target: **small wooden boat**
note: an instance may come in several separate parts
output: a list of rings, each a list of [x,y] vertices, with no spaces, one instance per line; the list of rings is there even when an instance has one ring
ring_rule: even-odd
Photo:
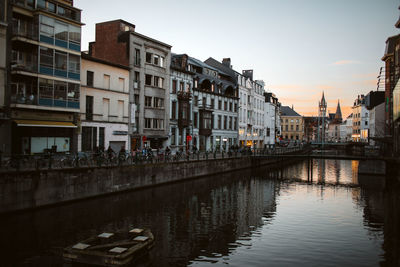
[[[64,248],[63,255],[64,260],[71,262],[75,262],[105,266],[122,266],[133,262],[141,256],[146,254],[153,246],[154,242],[154,237],[149,229],[143,229],[135,228],[128,232],[110,233],[103,233],[89,238],[71,246]]]

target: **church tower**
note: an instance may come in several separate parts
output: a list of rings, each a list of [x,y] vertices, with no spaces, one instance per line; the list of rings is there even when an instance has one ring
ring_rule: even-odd
[[[326,128],[325,121],[326,116],[327,104],[324,95],[324,91],[322,95],[321,101],[319,101],[318,120],[317,139],[318,139],[317,142],[324,143],[325,139],[325,126]]]
[[[340,105],[340,103],[338,99],[338,103],[335,115],[335,118],[334,119],[336,123],[341,123],[342,121],[342,115]]]

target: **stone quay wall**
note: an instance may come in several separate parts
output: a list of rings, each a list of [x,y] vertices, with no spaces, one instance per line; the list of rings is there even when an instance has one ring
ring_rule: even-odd
[[[237,158],[213,159],[206,160],[150,164],[110,167],[90,167],[12,172],[4,172],[0,173],[0,213],[31,209],[48,205],[60,204],[64,202],[73,201],[119,192],[186,180],[204,176],[270,164],[275,164],[280,160],[274,159],[256,159],[249,157]]]

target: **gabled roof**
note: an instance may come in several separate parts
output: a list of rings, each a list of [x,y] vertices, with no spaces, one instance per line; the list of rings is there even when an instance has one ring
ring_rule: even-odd
[[[301,115],[299,114],[291,108],[288,106],[282,106],[281,109],[281,115],[284,116],[300,116],[301,118]]]
[[[400,33],[399,35],[389,37],[386,41],[386,45],[385,52],[384,56],[382,57],[382,61],[385,61],[387,57],[393,55],[395,48],[396,44],[398,41],[400,37]]]

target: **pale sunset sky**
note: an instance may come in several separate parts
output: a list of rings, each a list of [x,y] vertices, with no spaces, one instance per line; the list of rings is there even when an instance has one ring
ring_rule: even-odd
[[[184,53],[203,61],[210,56],[220,61],[226,57],[230,57],[234,69],[239,72],[245,69],[254,69],[254,79],[264,80],[266,90],[275,93],[283,105],[293,106],[296,111],[302,115],[318,115],[317,107],[323,90],[328,104],[328,110],[334,113],[339,99],[344,117],[351,113],[351,107],[358,94],[365,94],[377,88],[377,78],[380,68],[384,65],[381,59],[384,53],[386,38],[400,33],[394,26],[399,16],[400,0],[251,0],[244,1],[234,0],[116,0],[74,0],[74,6],[82,10],[82,49],[87,50],[88,42],[95,40],[95,24],[109,20],[122,19],[134,24],[137,32],[171,45],[173,53]]]

